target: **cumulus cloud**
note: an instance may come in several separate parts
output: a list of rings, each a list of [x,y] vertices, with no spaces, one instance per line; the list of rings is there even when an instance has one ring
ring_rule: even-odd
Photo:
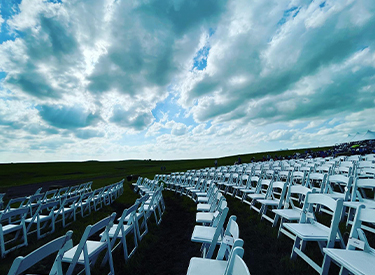
[[[375,22],[374,3],[370,1],[353,2],[328,2],[320,7],[319,2],[287,1],[278,1],[278,5],[266,5],[260,2],[249,5],[242,0],[230,4],[226,15],[220,23],[210,42],[211,47],[205,72],[191,72],[191,77],[184,78],[180,85],[182,91],[181,104],[186,108],[191,108],[194,118],[202,122],[212,119],[229,121],[240,118],[255,122],[268,123],[275,121],[288,121],[301,118],[308,119],[336,114],[340,112],[350,112],[373,107],[373,91],[367,94],[358,94],[361,90],[373,83],[374,65],[364,60],[372,60],[374,53],[374,33],[369,34],[370,30]],[[365,17],[359,21],[358,11],[364,13]]]
[[[104,137],[105,134],[102,132],[91,129],[88,129],[84,130],[80,129],[75,132],[75,136],[78,138],[83,139],[88,139],[96,137]]]
[[[131,110],[124,110],[121,106],[117,105],[115,105],[113,109],[113,114],[111,118],[110,117],[110,121],[122,127],[126,127],[131,128],[138,131],[143,130],[151,124],[153,120],[153,116],[152,116],[151,112],[134,112]]]
[[[52,125],[56,127],[66,129],[70,129],[81,128],[96,124],[100,119],[100,114],[93,113],[88,110],[84,110],[82,106],[78,105],[73,106],[55,105],[50,106],[48,105],[43,105],[39,107],[42,109],[39,112],[41,117]]]
[[[91,153],[99,158],[144,157],[159,156],[162,150],[164,158],[210,157],[297,146],[319,145],[322,141],[336,143],[344,134],[375,129],[374,122],[369,119],[375,113],[375,31],[375,2],[370,0],[354,1],[321,1],[287,0],[261,1],[231,0],[187,1],[135,1],[95,0],[89,2],[24,0],[6,13],[0,15],[1,35],[6,38],[0,45],[0,142],[7,145],[8,151],[2,151],[0,161],[37,157],[53,158],[53,152],[66,159],[89,158]],[[41,154],[26,154],[30,149]]]

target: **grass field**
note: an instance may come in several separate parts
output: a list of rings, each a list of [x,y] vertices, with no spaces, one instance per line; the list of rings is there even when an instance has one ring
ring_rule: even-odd
[[[190,258],[200,255],[200,244],[192,243],[190,239],[195,223],[196,204],[187,197],[182,197],[170,191],[164,191],[166,210],[161,224],[157,227],[152,217],[149,232],[143,240],[133,258],[126,265],[119,248],[114,254],[116,274],[186,274]],[[26,185],[31,190],[42,183],[46,183],[45,187],[58,183],[83,182],[93,180],[93,189],[115,182],[129,175],[139,175],[143,177],[153,178],[155,174],[160,173],[160,167],[166,166],[166,173],[213,166],[214,159],[205,159],[201,160],[163,161],[141,161],[135,160],[112,162],[99,162],[95,161],[68,163],[0,164],[0,175],[1,191],[5,192],[10,189],[24,189]],[[250,211],[248,205],[227,196],[228,205],[230,210],[229,215],[237,215],[240,228],[240,237],[244,239],[245,243],[244,247],[245,251],[244,259],[247,264],[252,275],[261,274],[316,274],[316,272],[300,259],[292,262],[289,258],[293,242],[284,236],[277,240],[277,229],[271,227],[270,223],[260,220],[258,214]],[[6,274],[14,258],[19,255],[25,255],[41,245],[59,236],[65,234],[67,230],[74,230],[73,239],[74,245],[78,243],[85,228],[88,224],[92,224],[115,211],[120,215],[123,210],[133,204],[137,197],[131,188],[131,181],[125,181],[123,195],[113,204],[85,218],[78,218],[76,222],[65,228],[57,227],[56,232],[37,242],[35,236],[29,237],[29,246],[10,253],[6,258],[0,260],[0,274]],[[249,162],[253,159],[260,160],[266,155],[288,155],[297,151],[280,151],[241,156],[243,162]],[[239,156],[218,159],[219,165],[233,164]],[[96,267],[93,274],[103,274],[109,270]],[[39,272],[43,271],[48,261],[40,266],[33,272]],[[311,254],[317,254],[317,247],[308,247]],[[337,274],[338,270],[331,267],[331,274]],[[321,259],[322,255],[316,255],[316,259]]]

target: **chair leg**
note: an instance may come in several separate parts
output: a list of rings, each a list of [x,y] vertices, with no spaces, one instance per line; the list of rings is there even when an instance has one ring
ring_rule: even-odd
[[[279,238],[281,231],[281,230],[283,226],[284,218],[282,217],[280,221],[280,224],[278,232],[277,238]]]
[[[291,259],[294,260],[296,259],[297,253],[296,254],[295,249],[300,249],[301,241],[301,239],[297,236],[293,246],[291,255]]]
[[[275,215],[272,227],[275,227],[277,224],[278,223],[279,215],[275,214]]]
[[[323,261],[322,269],[321,274],[322,275],[327,275],[329,271],[331,260],[331,258],[329,256],[325,255]]]

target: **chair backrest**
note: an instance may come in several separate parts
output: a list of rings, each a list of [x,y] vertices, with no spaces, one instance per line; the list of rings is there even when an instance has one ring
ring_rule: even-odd
[[[214,235],[207,253],[206,257],[208,258],[212,258],[212,256],[216,247],[219,237],[222,233],[223,226],[227,215],[229,210],[229,208],[225,206],[219,214],[217,210],[214,214],[214,220],[212,226],[217,228],[216,229]],[[224,203],[223,206],[225,205]],[[216,222],[214,221],[217,220]]]
[[[62,256],[66,250],[72,247],[71,238],[73,231],[68,231],[65,235],[58,238],[46,244],[32,252],[26,256],[20,256],[15,259],[7,275],[17,275],[22,273],[51,254],[58,252],[51,270],[50,274],[54,274],[63,275],[61,261]]]
[[[24,207],[25,203],[26,203],[27,199],[24,195],[23,197],[19,197],[10,199],[6,207],[4,208],[3,212],[6,212],[11,210],[11,208],[17,208]]]
[[[236,216],[233,215],[229,218],[228,223],[226,229],[224,233],[222,241],[220,245],[216,259],[221,260],[225,259],[229,259],[230,254],[231,250],[237,246],[238,246],[242,247],[244,242],[243,241],[243,240],[239,238],[239,227],[236,221]]]
[[[371,208],[366,208],[365,205],[360,205],[357,210],[351,230],[349,237],[348,244],[346,248],[348,250],[354,250],[358,249],[375,254],[375,249],[371,247],[367,239],[363,229],[375,235],[375,230],[374,226],[375,222],[375,209]]]
[[[351,201],[356,201],[365,202],[369,200],[373,202],[374,202],[374,199],[372,198],[368,198],[364,189],[374,189],[375,187],[375,178],[373,179],[365,179],[359,178],[357,177],[354,182],[354,183],[351,196]]]
[[[304,186],[306,181],[306,174],[307,174],[306,172],[298,171],[293,171],[291,176],[291,180],[292,184],[299,184]]]
[[[323,227],[327,228],[326,226],[318,222],[315,217],[314,212],[314,207],[317,205],[327,208],[331,211],[332,219],[329,228],[329,237],[327,243],[327,247],[333,247],[335,243],[338,227],[340,220],[343,207],[343,200],[341,199],[336,200],[325,194],[315,193],[307,193],[304,206],[303,207],[299,223],[312,223],[318,225],[319,227]]]
[[[59,189],[57,194],[56,197],[58,199],[59,199],[68,192],[69,188],[70,187],[64,187]]]
[[[282,207],[285,196],[287,189],[288,184],[287,182],[279,181],[274,181],[272,184],[272,186],[269,194],[267,199],[275,199],[279,201],[279,203],[277,207],[279,209]]]
[[[42,187],[38,188],[35,192],[34,195],[40,194],[40,193],[42,189]]]
[[[250,275],[250,272],[246,264],[243,260],[242,258],[244,253],[244,249],[241,247],[234,247],[236,248],[232,249],[231,253],[224,275],[235,275],[239,274],[244,275]]]
[[[277,180],[280,181],[289,182],[290,180],[291,175],[291,171],[279,171],[277,176]]]
[[[327,178],[328,174],[325,174],[313,172],[307,175],[306,184],[307,187],[312,188],[316,188],[320,190],[320,193],[323,193]]]
[[[29,209],[25,207],[23,207],[16,209],[7,211],[0,214],[0,226],[2,226],[3,221],[8,221],[12,222],[12,218],[14,217],[18,217],[17,220],[24,220],[25,216],[29,210]]]
[[[327,179],[325,188],[324,189],[323,193],[327,193],[331,194],[336,193],[342,193],[344,201],[345,201],[349,200],[353,181],[353,177],[342,174],[338,174],[334,175],[329,175]],[[340,192],[335,192],[334,187],[333,185],[337,185],[340,190]]]
[[[272,184],[273,180],[267,179],[260,179],[258,182],[255,192],[255,193],[260,194],[264,194],[267,198],[267,196],[270,192],[272,187]]]
[[[52,216],[54,213],[55,208],[59,205],[59,202],[57,201],[53,201],[43,204],[39,204],[38,208],[37,209],[34,213],[32,217],[30,219],[29,224],[27,228],[27,232],[29,232],[34,222],[38,220],[40,215],[45,214],[44,212],[47,212],[47,216]]]
[[[292,209],[298,209],[302,210],[302,209],[307,193],[311,192],[315,192],[314,191],[307,187],[299,185],[289,185],[287,194],[285,199],[284,208],[284,209],[288,209],[291,205]]]
[[[45,192],[43,199],[42,200],[41,199],[42,203],[46,203],[48,201],[55,200],[57,192],[58,192],[58,189],[52,189],[54,190],[49,190]]]

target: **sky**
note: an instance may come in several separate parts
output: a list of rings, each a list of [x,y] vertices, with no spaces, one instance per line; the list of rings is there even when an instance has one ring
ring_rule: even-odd
[[[343,142],[348,135],[375,129],[375,0],[304,1],[300,0],[158,0],[68,0],[0,0],[0,162],[80,161],[85,160],[160,159],[217,158],[230,155],[285,149],[323,146]]]

